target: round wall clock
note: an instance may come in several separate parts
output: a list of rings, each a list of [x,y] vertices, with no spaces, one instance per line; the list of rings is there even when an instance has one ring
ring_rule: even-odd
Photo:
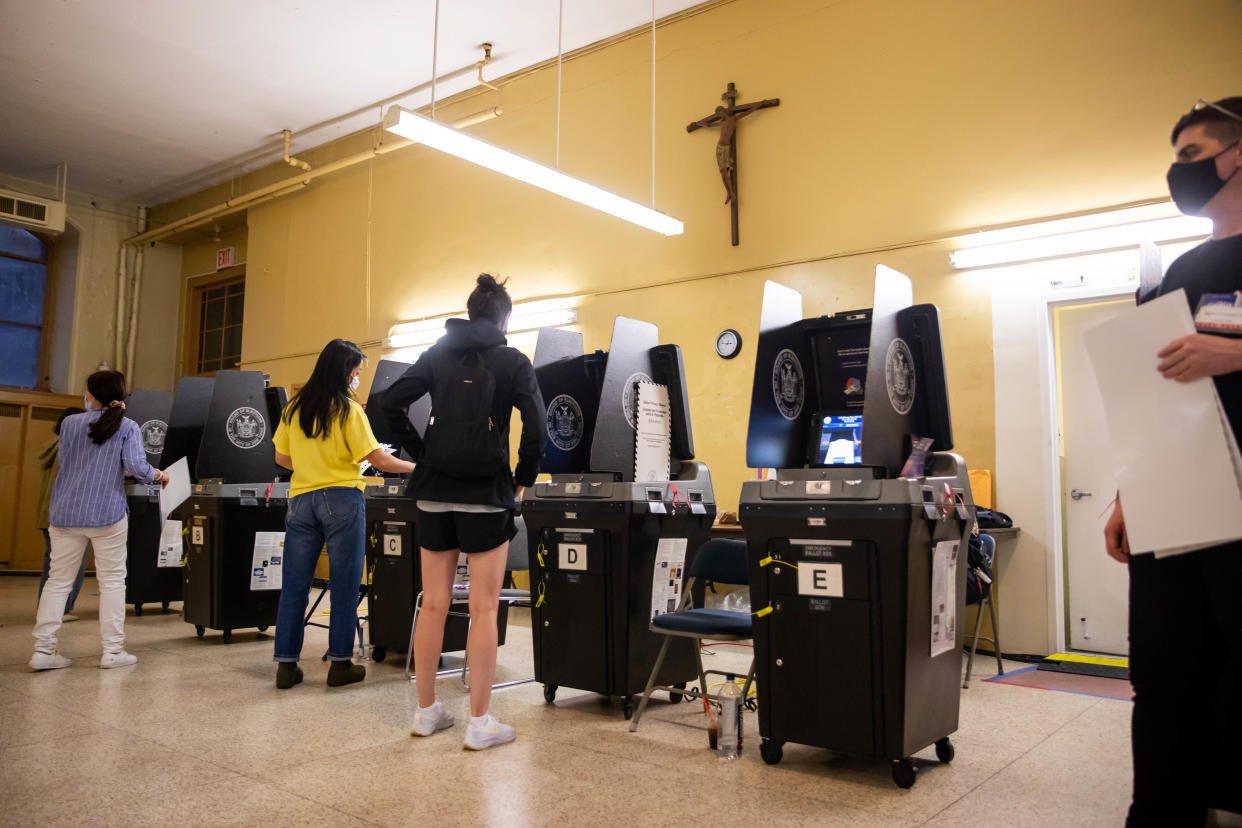
[[[724,359],[731,359],[737,356],[741,349],[742,345],[742,338],[738,331],[731,329],[726,329],[717,335],[715,347],[717,354]]]

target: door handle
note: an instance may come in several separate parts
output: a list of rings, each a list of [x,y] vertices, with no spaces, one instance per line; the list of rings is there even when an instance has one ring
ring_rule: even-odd
[[[1074,501],[1078,501],[1086,497],[1091,497],[1093,493],[1081,491],[1075,488],[1070,491],[1070,496]]]

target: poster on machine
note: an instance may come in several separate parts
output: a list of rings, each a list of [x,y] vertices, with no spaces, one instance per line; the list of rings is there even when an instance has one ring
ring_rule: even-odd
[[[282,571],[284,532],[256,532],[250,589],[254,591],[269,590],[280,590],[282,583]]]
[[[181,567],[183,563],[183,543],[182,538],[183,528],[182,521],[170,520],[165,521],[162,526],[158,549],[157,568]]]
[[[650,618],[676,611],[680,601],[688,539],[684,538],[661,538],[658,543],[653,575]]]
[[[934,547],[932,568],[930,656],[934,657],[956,648],[956,614],[957,598],[956,593],[958,556],[960,541],[940,541]]]

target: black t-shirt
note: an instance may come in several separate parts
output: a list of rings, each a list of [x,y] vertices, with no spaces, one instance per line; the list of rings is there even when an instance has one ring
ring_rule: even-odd
[[[1170,265],[1156,295],[1164,295],[1184,288],[1193,316],[1204,293],[1232,293],[1242,290],[1242,233],[1219,240],[1209,240],[1182,255]],[[1242,445],[1242,371],[1213,377],[1219,396],[1239,444]]]

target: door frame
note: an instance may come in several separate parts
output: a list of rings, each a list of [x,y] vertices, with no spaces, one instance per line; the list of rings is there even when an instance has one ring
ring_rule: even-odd
[[[1041,318],[1038,326],[1042,384],[1047,391],[1042,412],[1042,438],[1044,442],[1049,473],[1045,489],[1045,501],[1051,507],[1047,510],[1046,537],[1052,540],[1052,554],[1047,557],[1048,602],[1052,610],[1049,614],[1049,635],[1059,652],[1070,651],[1065,578],[1065,532],[1063,508],[1062,475],[1059,451],[1058,429],[1059,389],[1057,382],[1054,327],[1055,308],[1134,295],[1137,286],[1133,283],[1059,289],[1045,293],[1039,297],[1038,310]]]

